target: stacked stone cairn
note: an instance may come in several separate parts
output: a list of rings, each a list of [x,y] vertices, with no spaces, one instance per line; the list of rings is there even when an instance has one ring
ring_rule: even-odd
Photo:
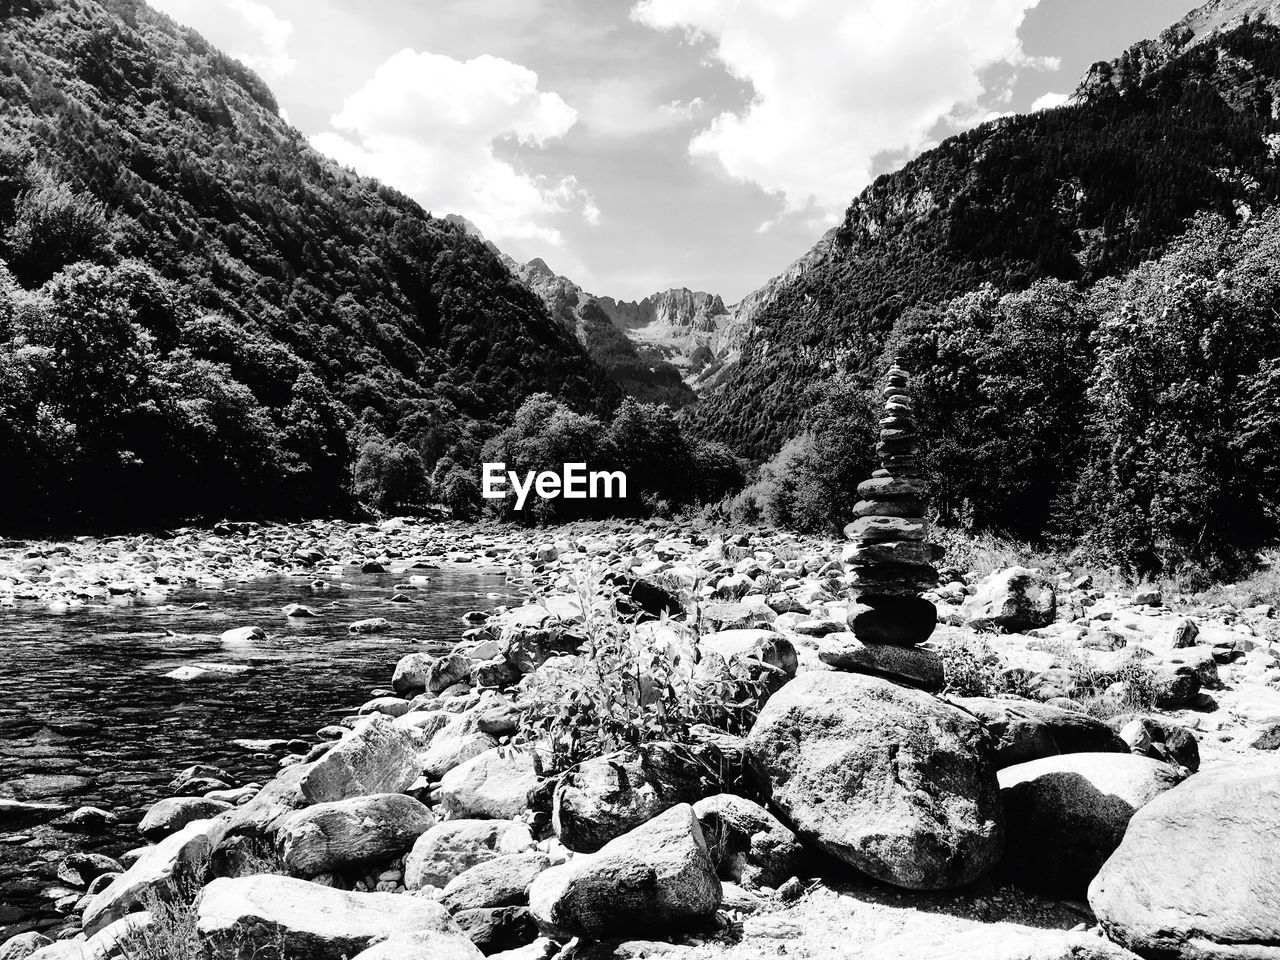
[[[850,612],[849,627],[862,643],[912,647],[928,640],[937,623],[936,608],[919,594],[936,586],[938,573],[932,564],[936,554],[927,539],[928,525],[925,519],[927,487],[920,470],[920,451],[908,374],[897,360],[889,370],[883,386],[884,412],[877,451],[882,467],[857,487],[860,500],[854,507],[855,519],[844,530],[851,543],[843,555],[855,575],[852,585],[857,604]]]

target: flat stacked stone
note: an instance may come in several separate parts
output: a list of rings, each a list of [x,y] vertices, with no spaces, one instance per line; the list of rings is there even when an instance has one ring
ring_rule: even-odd
[[[855,519],[844,529],[852,543],[843,556],[854,572],[853,591],[859,604],[850,615],[850,627],[862,642],[912,646],[926,641],[936,625],[936,608],[919,594],[937,586],[937,570],[933,567],[934,549],[927,540],[927,486],[920,473],[920,449],[908,374],[896,361],[889,371],[883,387],[884,411],[877,451],[882,467],[858,487],[859,501],[854,508]]]

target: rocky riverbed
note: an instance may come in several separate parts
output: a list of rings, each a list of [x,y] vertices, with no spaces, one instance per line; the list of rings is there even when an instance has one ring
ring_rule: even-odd
[[[6,543],[0,553],[0,600],[19,612],[129,603],[220,604],[218,591],[265,576],[288,576],[309,592],[264,621],[228,623],[216,642],[253,649],[298,620],[329,622],[352,636],[377,636],[395,620],[327,602],[345,574],[388,578],[386,603],[411,603],[432,566],[481,563],[503,574],[505,596],[457,613],[452,634],[428,649],[374,652],[384,681],[339,716],[315,716],[312,736],[277,738],[284,753],[273,779],[246,783],[225,768],[174,770],[173,796],[149,806],[138,827],[147,845],[108,859],[71,855],[53,866],[65,886],[65,923],[0,946],[4,960],[132,956],[167,921],[149,910],[164,900],[186,903],[192,929],[214,956],[407,957],[725,955],[920,957],[1280,956],[1279,766],[1280,662],[1273,608],[1093,588],[1086,571],[940,569],[939,583],[926,593],[941,623],[925,645],[865,644],[849,628],[860,616],[851,546],[763,530],[718,535],[667,523],[587,525],[536,532],[396,520],[380,525],[237,526],[77,543]],[[594,730],[643,743],[596,758],[584,738]],[[1,815],[13,816],[25,802],[6,784]],[[138,822],[138,808],[102,811]],[[1161,911],[1155,926],[1133,904]],[[209,587],[205,601],[179,593]]]

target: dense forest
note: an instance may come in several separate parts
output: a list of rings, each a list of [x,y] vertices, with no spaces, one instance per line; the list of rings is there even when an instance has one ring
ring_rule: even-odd
[[[230,513],[310,515],[351,509],[353,495],[380,494],[382,481],[421,492],[423,474],[444,455],[476,452],[528,396],[547,391],[585,413],[607,413],[620,394],[573,338],[479,240],[421,210],[416,203],[319,155],[281,118],[271,93],[253,73],[137,0],[8,0],[0,6],[0,326],[0,455],[6,463],[1,494],[11,522],[76,524]]]

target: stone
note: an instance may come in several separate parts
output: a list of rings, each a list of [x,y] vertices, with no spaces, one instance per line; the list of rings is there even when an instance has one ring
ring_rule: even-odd
[[[976,718],[921,691],[908,689],[876,677],[840,672],[804,672],[773,697],[760,714],[747,740],[748,764],[762,795],[779,809],[800,836],[835,857],[880,880],[911,889],[935,889],[965,885],[988,873],[1002,854],[1003,820],[995,769],[985,751],[985,734]]]
[[[1122,715],[1107,721],[1133,753],[1185,767],[1191,773],[1198,771],[1200,764],[1200,755],[1197,741],[1193,733],[1179,724],[1162,717],[1147,715]]]
[[[859,640],[869,644],[893,644],[905,646],[917,645],[929,639],[937,624],[937,610],[931,602],[915,596],[882,596],[863,593],[859,597],[858,602],[849,608],[846,620],[849,628]]]
[[[147,896],[152,895],[163,902],[169,902],[199,880],[198,872],[208,860],[215,845],[213,824],[209,821],[197,821],[188,824],[144,851],[132,865],[103,891],[90,899],[85,906],[82,921],[84,932],[91,936],[140,907]]]
[[[138,827],[138,832],[146,839],[154,842],[177,831],[192,821],[210,819],[232,808],[231,803],[200,797],[173,797],[158,801],[149,808]]]
[[[441,904],[422,898],[384,893],[356,893],[288,877],[259,875],[236,879],[218,877],[205,887],[197,906],[196,929],[216,960],[235,960],[278,946],[284,955],[319,960],[346,960],[380,940],[416,933],[461,934]]]
[[[27,960],[30,956],[43,947],[51,945],[53,941],[39,933],[33,931],[19,934],[4,941],[0,946],[0,960]]]
[[[527,812],[527,794],[538,782],[531,751],[511,748],[492,748],[455,767],[444,775],[438,789],[439,803],[446,817],[452,819],[514,819]]]
[[[926,509],[926,501],[922,498],[905,497],[894,499],[883,499],[861,500],[856,502],[852,510],[852,515],[857,519],[875,517],[881,518],[890,517],[898,517],[914,519],[924,517]],[[847,537],[849,527],[845,527]]]
[[[530,908],[540,927],[550,935],[577,936],[593,939],[620,939],[634,934],[659,935],[707,922],[714,916],[722,895],[697,818],[690,805],[682,803],[667,810],[633,830],[610,841],[593,854],[578,855],[565,864],[542,872],[530,887]]]
[[[1085,714],[1022,698],[953,697],[949,701],[976,716],[990,736],[993,763],[1000,769],[1059,754],[1088,753],[1122,753],[1128,749],[1124,741],[1105,723]]]
[[[312,803],[328,802],[364,795],[402,792],[416,780],[422,771],[413,737],[387,716],[375,714],[359,722],[350,735],[339,741],[314,763],[301,779],[300,790],[305,798]]]
[[[450,880],[443,890],[441,901],[451,912],[472,909],[505,907],[528,903],[528,889],[535,877],[551,866],[550,857],[538,851],[497,857],[477,864]]]
[[[297,603],[291,603],[282,608],[283,615],[289,618],[311,618],[316,616],[315,610],[305,605]]]
[[[1007,922],[995,924],[986,923],[957,933],[952,927],[939,925],[937,933],[924,932],[913,928],[858,953],[858,960],[991,960],[1139,960],[1137,955],[1094,934],[1082,931],[1042,930]]]
[[[809,860],[807,851],[793,832],[761,806],[745,798],[729,794],[719,794],[698,801],[692,806],[703,832],[713,864],[721,880],[735,882],[747,888],[776,887],[804,870]]]
[[[1081,898],[1098,870],[1119,845],[1132,816],[1147,803],[1184,780],[1182,774],[1169,764],[1127,753],[1077,753],[1044,758],[1002,769],[999,776],[1006,821],[1006,853],[1000,871],[1021,886],[1047,894],[1071,898]]]
[[[927,496],[928,488],[924,480],[902,477],[882,477],[864,481],[857,486],[857,494],[865,500],[898,499],[921,499]]]
[[[928,524],[925,520],[903,517],[880,515],[859,517],[844,528],[844,535],[850,540],[883,541],[923,541],[927,536]]]
[[[433,812],[418,800],[403,794],[376,794],[317,804],[298,811],[285,820],[279,832],[280,851],[285,867],[296,876],[309,877],[389,860],[408,851],[419,836],[436,823]]]
[[[484,955],[469,938],[463,929],[457,933],[425,931],[397,934],[379,942],[355,955],[351,960],[443,960],[480,960]]]
[[[718,791],[686,748],[672,743],[654,742],[639,748],[585,761],[561,777],[554,795],[551,826],[564,847],[577,852],[592,852],[677,804],[693,802]]]
[[[70,854],[58,863],[55,872],[58,879],[76,888],[85,889],[98,877],[110,873],[122,873],[125,868],[117,861],[104,855],[91,853],[76,852]]]
[[[1244,759],[1227,761],[1196,775],[1151,801],[1132,817],[1123,840],[1090,885],[1087,901],[1111,939],[1140,954],[1194,960],[1257,960],[1280,957],[1280,861],[1275,840],[1280,834],[1280,759],[1257,754]]]
[[[1054,585],[1036,571],[1022,567],[1012,567],[989,575],[977,584],[974,593],[963,602],[960,614],[970,626],[976,629],[1016,632],[1042,627],[1052,623],[1056,615],[1057,603]]]
[[[438,823],[420,836],[405,860],[405,889],[418,890],[428,886],[445,887],[450,881],[475,865],[501,856],[529,852],[535,845],[528,828],[524,823],[498,820],[453,820]]]
[[[411,696],[425,691],[427,687],[427,679],[431,668],[437,657],[424,653],[410,653],[401,658],[397,664],[392,677],[392,688],[399,696]]]
[[[465,681],[469,678],[473,665],[469,658],[461,654],[453,653],[436,660],[429,669],[427,679],[427,691],[437,694],[458,683]]]
[[[369,618],[351,623],[348,627],[348,631],[353,634],[370,634],[390,631],[392,625],[384,618],[377,618]]]
[[[837,670],[878,676],[933,692],[941,690],[945,681],[942,660],[936,652],[915,646],[903,646],[881,643],[863,643],[853,632],[827,634],[819,643],[819,659]]]
[[[266,633],[262,628],[255,626],[246,626],[225,631],[218,637],[223,645],[247,645],[266,639]]]
[[[873,542],[861,541],[851,544],[845,548],[840,557],[843,562],[862,566],[886,563],[927,565],[933,561],[933,549],[931,545],[923,542],[904,540],[896,541],[877,541]]]

